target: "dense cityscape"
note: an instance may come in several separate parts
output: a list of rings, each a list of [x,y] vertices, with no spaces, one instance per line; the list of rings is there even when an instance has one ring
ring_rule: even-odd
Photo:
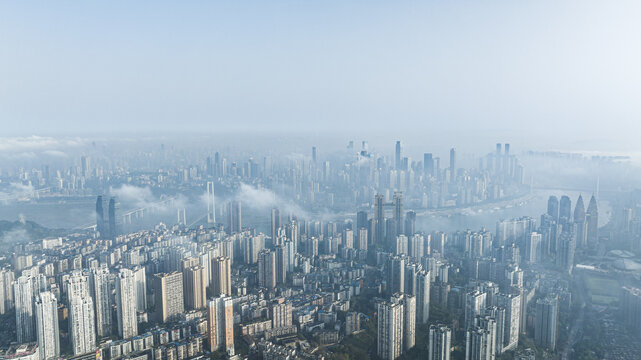
[[[476,210],[519,207],[533,193],[523,176],[528,172],[508,144],[497,144],[495,150],[471,162],[475,167],[459,167],[456,148],[450,149],[445,166],[438,156],[426,152],[419,161],[406,156],[401,141],[395,143],[393,155],[370,150],[367,143],[350,141],[345,150],[323,156],[314,145],[308,155],[279,161],[268,156],[241,158],[219,152],[201,154],[195,165],[179,165],[161,143],[160,152],[147,159],[146,169],[111,165],[105,156],[80,155],[69,167],[9,168],[1,170],[5,205],[77,198],[90,199],[96,208],[87,212],[93,222],[70,229],[47,229],[37,224],[38,218],[4,223],[0,277],[1,359],[142,359],[166,360],[207,358],[254,359],[467,359],[623,359],[641,356],[641,350],[632,334],[641,330],[641,290],[637,287],[641,265],[633,259],[641,237],[641,221],[636,210],[641,199],[636,191],[611,198],[612,215],[606,223],[599,221],[598,184],[594,193],[571,197],[551,195],[537,217],[526,215],[500,219],[486,227],[439,230],[429,225],[431,218]],[[126,203],[127,191],[162,194],[140,202]],[[181,194],[194,193],[193,204]],[[154,161],[165,162],[154,170]]]

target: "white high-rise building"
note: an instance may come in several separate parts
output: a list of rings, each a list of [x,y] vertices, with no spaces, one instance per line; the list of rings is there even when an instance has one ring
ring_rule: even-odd
[[[521,298],[520,294],[499,294],[498,299],[498,305],[505,309],[505,316],[503,334],[502,352],[514,349],[518,346],[518,341],[520,326],[520,320]],[[496,345],[498,348],[499,344]]]
[[[465,318],[464,329],[466,330],[474,325],[474,321],[475,317],[484,313],[486,305],[486,300],[487,294],[479,291],[478,289],[474,291],[470,292],[465,295]]]
[[[96,348],[96,342],[95,319],[93,300],[89,294],[88,276],[80,271],[74,271],[66,282],[67,295],[69,303],[69,330],[73,354],[78,355],[85,354],[92,351]]]
[[[136,289],[134,275],[133,271],[126,269],[121,269],[116,279],[116,295],[117,315],[119,336],[124,339],[128,339],[138,334],[136,311]]]
[[[17,343],[24,343],[36,340],[35,327],[35,321],[33,311],[33,288],[31,276],[20,276],[14,284],[14,294],[16,318]]]
[[[390,300],[378,304],[378,332],[377,353],[380,358],[387,360],[393,360],[399,357],[403,352],[412,348],[415,343],[416,297],[405,294],[397,293],[392,296]]]
[[[12,270],[6,269],[0,269],[0,314],[4,314],[9,310],[13,308],[14,304],[14,288],[13,290],[14,274]]]
[[[451,329],[444,325],[431,325],[429,331],[428,360],[450,360],[451,349]]]
[[[215,223],[216,221],[215,201],[214,188],[214,182],[210,181],[208,182],[207,183],[207,206],[208,210],[207,221],[209,223]]]
[[[40,358],[42,360],[54,359],[59,358],[60,354],[59,332],[57,308],[57,301],[54,295],[50,292],[41,292],[38,296],[35,303],[35,308],[37,336]]]
[[[107,266],[104,263],[100,268],[92,269],[91,279],[90,277],[91,293],[95,308],[95,319],[98,336],[107,336],[111,334],[113,322],[112,323],[111,308],[112,303],[111,294],[111,288],[110,283],[111,275]]]
[[[145,267],[137,267],[133,269],[135,287],[136,299],[136,310],[142,312],[146,311],[147,305],[147,296],[146,289],[147,291],[146,274]]]
[[[207,305],[208,309],[209,341],[211,352],[216,351],[222,348],[226,350],[227,354],[231,356],[235,354],[233,327],[233,303],[232,298],[224,295],[220,295],[222,296],[209,300]]]
[[[430,294],[430,285],[431,275],[429,271],[419,271],[416,277],[416,321],[421,324],[427,323],[429,318]]]

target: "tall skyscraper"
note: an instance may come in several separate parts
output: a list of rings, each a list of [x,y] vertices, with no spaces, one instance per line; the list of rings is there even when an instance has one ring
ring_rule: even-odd
[[[397,141],[396,143],[395,152],[395,167],[398,171],[399,170],[402,168],[401,160],[402,156],[401,151],[402,153],[401,145],[401,141]]]
[[[204,281],[204,269],[200,264],[183,270],[184,299],[186,308],[191,310],[204,308],[206,305],[206,289]]]
[[[278,230],[281,226],[282,221],[280,211],[278,208],[274,207],[271,211],[271,232],[272,244],[276,244],[277,239],[278,235]]]
[[[112,240],[113,239],[118,235],[116,217],[116,206],[115,199],[116,198],[112,197],[109,202],[108,210],[109,220],[109,236]]]
[[[140,266],[133,269],[134,276],[134,280],[136,292],[136,310],[141,312],[145,312],[147,307],[147,289],[146,272],[145,267]]]
[[[385,223],[384,200],[384,196],[381,194],[376,194],[374,201],[375,210],[374,219],[375,223],[374,240],[374,244],[383,244],[385,236]]]
[[[548,200],[547,214],[551,216],[553,220],[558,221],[559,215],[559,201],[557,197],[555,196],[550,196]]]
[[[98,268],[92,269],[90,280],[91,294],[95,309],[95,318],[97,333],[98,336],[109,336],[112,332],[112,320],[111,307],[112,303],[111,296],[111,288],[110,283],[111,275],[106,264],[102,264],[102,266]]]
[[[486,306],[486,300],[487,294],[478,290],[473,290],[475,291],[470,292],[465,295],[465,318],[464,329],[466,330],[474,326],[474,321],[475,317],[484,313]]]
[[[17,343],[24,343],[36,340],[35,327],[35,321],[33,311],[33,305],[34,297],[33,292],[32,277],[23,275],[18,278],[14,284],[15,313],[16,319],[16,323]]]
[[[156,317],[157,321],[162,322],[181,316],[184,312],[183,283],[183,275],[179,272],[171,272],[173,273],[155,274],[154,277],[154,289],[155,297]]]
[[[213,259],[212,258],[213,287],[212,291],[214,296],[227,295],[231,295],[231,261],[229,257],[218,257]]]
[[[276,287],[276,264],[275,253],[267,249],[266,249],[259,252],[258,257],[258,278],[259,286],[267,288],[272,289]]]
[[[394,213],[393,217],[396,223],[396,234],[404,234],[404,227],[403,204],[403,196],[401,192],[395,192],[393,197]]]
[[[428,360],[450,360],[451,348],[451,329],[444,325],[441,324],[437,325],[431,325],[429,329]]]
[[[435,176],[434,171],[434,162],[433,155],[430,153],[425,153],[424,156],[423,167],[424,165],[424,174],[426,177],[429,176],[433,177]]]
[[[409,237],[413,236],[416,232],[415,223],[416,225],[416,212],[412,211],[407,211],[405,219],[405,224],[404,229],[405,235]]]
[[[94,307],[93,300],[89,293],[89,286],[88,275],[76,269],[67,281],[67,291],[69,314],[69,331],[71,339],[72,350],[74,355],[81,355],[93,351],[96,347],[96,333]]]
[[[402,293],[406,290],[404,289],[405,281],[405,258],[400,256],[393,256],[387,259],[387,285],[388,293],[391,295],[395,293]]]
[[[208,301],[208,315],[209,337],[209,344],[211,352],[224,348],[228,355],[232,356],[235,352],[234,347],[233,320],[233,302],[231,297],[221,296],[220,297],[214,298]]]
[[[101,237],[103,237],[107,236],[105,225],[104,211],[103,204],[103,199],[102,195],[97,197],[96,206],[96,229],[99,233]]]
[[[571,201],[569,197],[564,195],[565,196],[562,196],[560,200],[559,211],[559,221],[563,222],[564,221],[568,222],[571,218]]]
[[[450,153],[450,167],[451,177],[451,181],[454,182],[456,177],[456,152],[454,148],[451,148]]]
[[[549,297],[537,300],[536,305],[535,337],[535,343],[540,346],[548,349],[551,351],[555,351],[556,347],[558,320],[558,300],[556,296],[554,297]]]
[[[358,211],[357,213],[356,230],[363,228],[368,228],[368,215],[366,211]]]
[[[207,222],[211,224],[215,223],[216,221],[215,195],[214,182],[212,181],[208,181],[207,184]]]
[[[4,268],[0,270],[0,314],[4,314],[8,311],[14,307],[14,288],[13,284],[14,280],[14,272],[8,269]]]
[[[54,295],[50,292],[42,292],[36,297],[35,309],[37,340],[41,360],[55,359],[60,357],[60,350],[57,301]]]
[[[287,280],[288,260],[288,251],[287,246],[283,245],[279,245],[274,248],[276,263],[276,282],[280,284],[285,284]]]
[[[520,294],[499,294],[498,299],[498,306],[505,309],[505,318],[503,332],[502,352],[516,348],[518,344],[518,339],[520,327],[520,320],[521,298]],[[499,347],[499,343],[495,346]]]
[[[428,322],[429,318],[430,294],[430,287],[431,275],[429,271],[422,270],[418,272],[416,278],[416,291],[414,295],[416,296],[416,313],[417,315],[416,319],[419,324],[424,324]]]
[[[118,332],[120,337],[124,339],[128,339],[138,335],[136,308],[136,290],[134,273],[128,269],[121,269],[116,278],[116,298],[117,314]]]
[[[583,199],[580,194],[575,206],[574,217],[574,222],[576,226],[576,246],[580,248],[585,248],[587,245],[587,231],[586,216]]]
[[[493,360],[495,355],[492,351],[492,341],[494,340],[493,335],[488,331],[481,328],[476,327],[466,330],[466,353],[465,360]]]
[[[242,206],[240,201],[230,201],[228,205],[229,234],[238,233],[242,231]]]
[[[598,210],[596,198],[592,194],[587,210],[587,242],[589,246],[594,247],[598,244]]]

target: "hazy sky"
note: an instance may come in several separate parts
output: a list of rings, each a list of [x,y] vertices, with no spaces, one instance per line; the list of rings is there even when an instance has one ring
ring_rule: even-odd
[[[16,135],[141,131],[146,130],[211,132],[245,130],[295,131],[339,129],[346,132],[368,131],[430,138],[442,134],[499,134],[514,138],[562,138],[589,148],[592,140],[620,149],[639,150],[636,139],[641,131],[641,1],[558,1],[242,1],[173,2],[89,1],[0,1],[0,118],[3,134]]]

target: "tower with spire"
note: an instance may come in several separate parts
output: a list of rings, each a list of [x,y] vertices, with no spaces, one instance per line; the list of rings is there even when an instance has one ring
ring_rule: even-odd
[[[586,214],[583,200],[580,194],[575,205],[574,218],[574,222],[576,226],[576,240],[577,247],[585,248],[587,244],[587,239]]]

